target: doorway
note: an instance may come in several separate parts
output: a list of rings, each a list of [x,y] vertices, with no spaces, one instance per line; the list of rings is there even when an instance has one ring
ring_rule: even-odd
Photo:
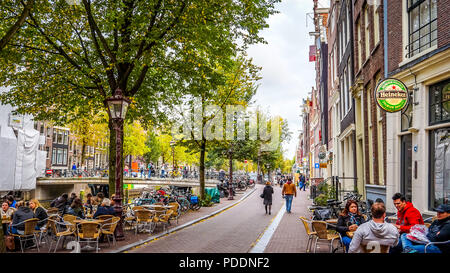
[[[412,201],[412,135],[408,134],[401,137],[401,192],[405,197],[407,201]]]

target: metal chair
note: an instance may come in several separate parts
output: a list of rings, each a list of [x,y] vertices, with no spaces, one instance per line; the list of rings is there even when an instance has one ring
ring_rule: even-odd
[[[172,208],[173,212],[170,218],[171,219],[175,219],[178,225],[178,219],[180,215],[180,207],[178,203],[176,202],[172,202],[168,204],[171,206],[174,206],[174,208]]]
[[[135,230],[135,234],[137,234],[139,226],[140,225],[144,227],[150,225],[150,229],[147,229],[148,232],[153,232],[152,226],[153,220],[153,215],[151,211],[147,210],[143,209],[145,210],[139,210],[135,211],[136,223]]]
[[[330,252],[331,254],[333,251],[333,244],[336,239],[340,240],[340,234],[333,230],[328,230],[327,227],[327,223],[324,221],[312,221],[312,225],[313,229],[316,233],[316,238],[314,246],[314,253],[316,253],[317,245],[318,242],[323,241],[330,242],[329,246]]]
[[[31,218],[19,223],[10,226],[16,227],[23,224],[25,226],[24,233],[22,234],[10,234],[13,236],[19,239],[21,250],[23,254],[24,251],[23,242],[29,241],[31,240],[35,242],[38,252],[40,252],[39,248],[39,244],[36,236],[35,227],[36,227],[39,220],[38,218]]]
[[[107,223],[103,223],[101,226],[100,232],[106,236],[108,240],[108,244],[110,245],[109,235],[110,236],[112,236],[114,246],[116,243],[114,233],[118,223],[120,220],[120,218],[118,217],[112,217],[111,220],[111,222]]]
[[[170,223],[170,218],[173,212],[173,210],[168,210],[165,214],[161,214],[158,218],[157,216],[157,220],[156,224],[159,223],[161,223],[163,226],[163,231],[165,231]]]
[[[57,242],[56,243],[54,251],[55,253],[61,239],[62,237],[63,239],[63,245],[64,247],[64,242],[66,237],[75,237],[75,231],[76,229],[74,225],[68,222],[60,222],[56,220],[52,219],[48,219],[50,227],[51,233],[52,231],[52,236],[54,236]],[[54,242],[50,242],[49,248],[49,252],[51,251],[51,247],[53,243]],[[64,226],[65,230],[61,228]]]
[[[85,242],[87,242],[89,246],[89,242],[94,241],[96,242],[96,252],[98,252],[98,247],[100,232],[100,224],[97,222],[82,222],[77,224],[77,233],[78,243]]]
[[[446,244],[450,244],[450,240],[446,240],[448,241],[436,242],[430,242],[426,244],[424,249],[424,253],[427,253],[427,247],[429,247],[431,245],[439,245]]]
[[[302,222],[304,226],[306,233],[308,236],[308,241],[306,247],[306,252],[310,252],[311,250],[312,244],[312,240],[313,240],[316,235],[317,237],[317,232],[313,231],[310,230],[308,220],[304,217],[302,216],[298,218],[302,221]]]

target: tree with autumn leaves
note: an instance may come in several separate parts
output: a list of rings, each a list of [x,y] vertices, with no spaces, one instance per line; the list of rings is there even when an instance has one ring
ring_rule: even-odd
[[[108,1],[81,0],[79,5],[70,5],[65,1],[36,1],[21,27],[7,43],[1,53],[0,84],[13,87],[8,93],[0,96],[1,102],[13,105],[19,113],[33,114],[37,119],[65,123],[79,116],[87,116],[92,111],[106,110],[104,100],[114,94],[119,87],[125,96],[133,99],[126,119],[139,120],[143,123],[156,121],[166,118],[166,113],[162,111],[162,104],[168,105],[181,96],[185,81],[179,78],[187,71],[195,71],[199,68],[220,65],[227,66],[231,57],[251,44],[264,41],[258,34],[267,25],[266,19],[275,12],[274,5],[279,0],[163,0],[141,1],[136,0]],[[5,12],[5,16],[11,15],[23,4],[17,1]],[[215,70],[202,68],[206,80],[214,78]],[[110,157],[110,175],[114,173],[115,159]],[[110,134],[110,143],[115,143],[115,134]],[[110,144],[110,154],[115,154],[115,146]],[[112,121],[108,120],[109,129],[113,132]],[[114,181],[114,175],[109,178]]]

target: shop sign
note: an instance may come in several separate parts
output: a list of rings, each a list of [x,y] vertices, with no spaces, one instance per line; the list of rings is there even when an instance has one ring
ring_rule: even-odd
[[[375,98],[379,107],[384,111],[392,113],[400,111],[407,107],[408,103],[408,90],[406,86],[402,81],[393,78],[389,78],[380,82],[377,86],[375,90]]]

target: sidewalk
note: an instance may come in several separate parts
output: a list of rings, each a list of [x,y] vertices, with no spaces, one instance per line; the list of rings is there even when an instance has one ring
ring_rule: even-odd
[[[308,219],[311,219],[311,214],[307,208],[313,202],[309,198],[310,195],[309,188],[305,191],[299,191],[297,187],[297,197],[294,197],[290,214],[285,211],[285,203],[280,212],[285,212],[280,222],[272,236],[263,253],[305,253],[308,239],[304,226],[299,217],[303,216]],[[329,251],[328,245],[324,243],[318,243],[317,253],[328,253]]]
[[[219,203],[209,207],[203,207],[196,211],[189,211],[178,219],[178,225],[175,221],[171,221],[171,225],[168,227],[169,231],[172,229],[202,218],[207,216],[228,206],[238,203],[243,196],[253,191],[254,187],[242,192],[237,191],[233,201],[226,198],[221,198]],[[117,241],[117,244],[109,246],[107,241],[103,243],[99,243],[99,253],[112,253],[125,250],[130,246],[139,242],[144,242],[153,237],[166,234],[161,227],[158,226],[153,233],[139,233],[135,236],[135,230],[125,230],[125,240]],[[58,247],[57,253],[71,253],[73,250],[62,249],[62,239]],[[48,247],[44,242],[40,247],[40,253],[48,253]],[[37,248],[25,250],[25,253],[37,253]],[[74,239],[67,238],[66,243]],[[52,253],[54,248],[55,243],[52,244]],[[21,253],[21,250],[14,252],[17,253]],[[95,242],[90,244],[94,246]],[[81,251],[84,253],[89,253],[85,251]],[[95,252],[96,250],[88,252]]]

